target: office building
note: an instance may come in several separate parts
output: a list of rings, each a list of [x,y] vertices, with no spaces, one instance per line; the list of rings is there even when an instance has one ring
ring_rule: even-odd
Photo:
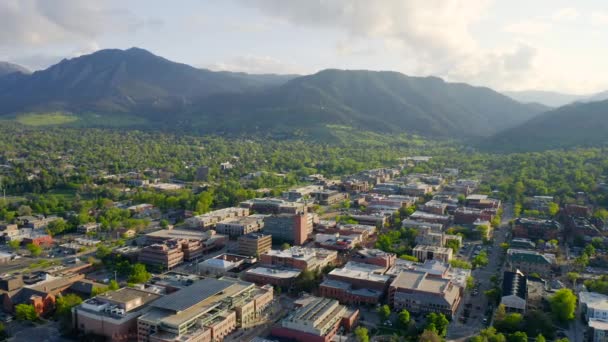
[[[270,251],[272,246],[272,237],[270,234],[266,234],[257,232],[241,236],[238,239],[238,253],[242,255],[251,256],[257,257]]]

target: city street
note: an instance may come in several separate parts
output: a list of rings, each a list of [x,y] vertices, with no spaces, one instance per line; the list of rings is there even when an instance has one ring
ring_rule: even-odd
[[[509,205],[505,205],[500,227],[494,230],[493,235],[493,244],[488,249],[488,256],[489,262],[487,266],[474,269],[472,275],[479,284],[478,294],[473,297],[472,290],[467,290],[454,318],[450,324],[447,337],[448,341],[465,341],[471,336],[483,329],[491,323],[491,313],[486,315],[489,311],[489,304],[484,292],[491,289],[493,285],[490,279],[493,275],[497,275],[501,276],[503,269],[503,265],[501,262],[501,256],[502,252],[500,244],[507,241],[506,235],[510,229],[508,223],[512,218],[512,210]],[[459,320],[463,315],[468,304],[470,313],[465,323]],[[470,261],[472,258],[471,254],[474,248],[471,248],[467,256]],[[484,318],[487,318],[487,323],[482,322]]]

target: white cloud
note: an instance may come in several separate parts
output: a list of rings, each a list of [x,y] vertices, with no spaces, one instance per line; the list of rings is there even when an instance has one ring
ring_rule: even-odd
[[[209,69],[219,71],[231,71],[244,72],[252,74],[302,74],[307,72],[302,67],[267,56],[244,55],[235,57],[225,62],[220,62],[204,66]]]
[[[551,28],[551,24],[542,20],[538,19],[531,19],[507,25],[503,31],[509,33],[525,36],[540,36],[546,34]]]
[[[560,22],[570,22],[574,21],[579,18],[580,14],[578,10],[577,9],[568,7],[569,8],[563,8],[558,10],[554,12],[552,16],[552,20]]]
[[[61,0],[48,1],[44,0],[2,0],[0,4],[0,21],[2,25],[0,32],[0,45],[17,47],[42,46],[58,43],[71,43],[75,41],[88,41],[104,34],[134,31],[146,27],[157,27],[163,23],[158,19],[146,19],[140,18],[129,10],[112,8],[108,7],[102,2],[91,0],[81,0],[77,1]]]
[[[590,15],[591,23],[591,24],[595,26],[608,26],[608,13],[606,12],[595,12]]]

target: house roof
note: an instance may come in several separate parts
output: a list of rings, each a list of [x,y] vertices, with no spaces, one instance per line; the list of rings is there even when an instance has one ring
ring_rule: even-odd
[[[506,271],[503,275],[502,292],[503,297],[512,296],[516,296],[522,299],[526,300],[527,296],[527,277],[518,270],[515,272]]]

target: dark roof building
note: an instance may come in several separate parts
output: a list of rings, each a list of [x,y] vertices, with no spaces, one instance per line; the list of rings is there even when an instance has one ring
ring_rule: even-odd
[[[517,270],[515,272],[507,271],[503,273],[502,293],[501,304],[504,304],[507,312],[513,312],[524,313],[526,308],[527,298],[527,278],[523,273]]]

